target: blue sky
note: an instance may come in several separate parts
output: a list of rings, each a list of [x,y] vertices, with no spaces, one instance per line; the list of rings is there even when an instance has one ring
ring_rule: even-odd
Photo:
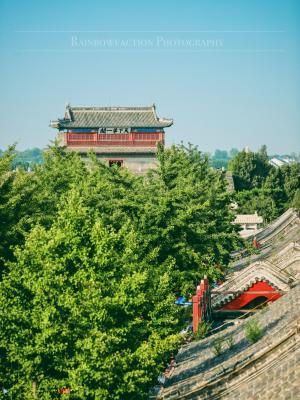
[[[0,73],[1,95],[1,114],[0,148],[17,141],[20,149],[31,147],[45,147],[57,132],[49,127],[49,121],[62,116],[66,102],[76,105],[124,106],[156,104],[158,116],[174,118],[174,125],[166,131],[167,143],[191,142],[204,151],[246,147],[256,149],[262,144],[267,144],[270,153],[282,153],[300,151],[300,2],[296,0],[234,0],[138,1],[55,0],[40,2],[31,0],[21,1],[2,0],[0,4],[0,35],[1,57]]]

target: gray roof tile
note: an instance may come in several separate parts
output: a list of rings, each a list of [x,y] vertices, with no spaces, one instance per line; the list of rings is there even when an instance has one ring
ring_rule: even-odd
[[[279,387],[290,389],[299,384],[295,373],[299,368],[295,358],[300,356],[300,352],[298,328],[300,313],[300,285],[298,285],[281,298],[267,307],[246,320],[242,319],[237,324],[204,339],[184,345],[176,357],[176,366],[161,388],[156,398],[161,400],[206,399],[254,399],[258,397],[263,400],[279,398],[271,394],[272,384],[264,395],[260,395],[268,379],[273,375]],[[253,345],[246,337],[245,330],[246,324],[251,320],[256,320],[262,330],[262,337]],[[224,341],[223,351],[220,356],[216,356],[213,351],[216,338]],[[226,341],[231,337],[234,344],[232,348],[226,347]],[[287,366],[283,364],[285,358],[290,362],[289,373],[285,372]],[[299,398],[285,396],[280,398],[286,399]],[[261,375],[263,380],[260,384],[258,380]],[[238,392],[242,387],[242,395]],[[250,395],[245,394],[250,391]]]
[[[172,119],[157,118],[155,106],[145,107],[72,107],[67,104],[64,118],[51,122],[51,126],[57,128],[103,128],[107,127],[114,128],[130,128],[134,127],[155,128],[162,128],[170,126],[174,123]]]

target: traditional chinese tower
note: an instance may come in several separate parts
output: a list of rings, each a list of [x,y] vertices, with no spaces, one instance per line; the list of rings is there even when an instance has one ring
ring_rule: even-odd
[[[165,137],[164,128],[171,126],[174,120],[168,119],[158,118],[156,114],[155,104],[149,107],[73,107],[66,105],[64,118],[51,122],[50,126],[59,130],[58,136],[59,142],[62,146],[65,146],[67,151],[75,151],[80,153],[82,157],[86,158],[89,151],[94,151],[98,157],[110,166],[116,164],[120,166],[124,165],[133,172],[138,173],[142,173],[151,168],[155,168],[156,162],[156,149],[158,143],[164,143]]]

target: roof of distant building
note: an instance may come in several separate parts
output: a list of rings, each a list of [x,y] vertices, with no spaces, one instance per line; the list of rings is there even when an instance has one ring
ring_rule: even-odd
[[[275,167],[281,167],[285,165],[290,164],[296,161],[295,158],[293,158],[289,156],[273,156],[269,161],[270,164]]]
[[[287,162],[278,158],[274,157],[270,159],[269,162],[272,166],[276,167],[280,167],[286,164],[287,164]]]
[[[133,127],[140,128],[140,127],[147,128],[151,127],[158,128],[162,128],[170,126],[174,123],[172,119],[157,118],[155,105],[143,107],[74,107],[70,105],[66,105],[64,118],[52,121],[50,126],[61,129],[74,128],[103,128],[107,127],[114,128],[129,128]]]
[[[257,215],[257,213],[253,214],[240,214],[236,215],[236,217],[234,221],[235,224],[258,224],[263,223],[263,219],[262,217]]]

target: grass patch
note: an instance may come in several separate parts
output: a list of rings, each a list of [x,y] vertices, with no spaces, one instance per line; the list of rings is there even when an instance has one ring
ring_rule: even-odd
[[[223,353],[224,349],[223,347],[224,343],[224,340],[221,338],[216,338],[212,343],[212,351],[214,354],[214,355],[218,357],[219,356]]]
[[[202,339],[204,339],[208,334],[211,329],[212,325],[212,324],[205,321],[201,321],[198,326],[198,329],[195,335],[195,338],[199,340]]]
[[[235,343],[233,335],[232,335],[228,336],[228,337],[225,342],[226,342],[226,345],[229,350],[231,350],[234,346]]]
[[[263,334],[263,330],[260,325],[258,321],[255,319],[248,321],[245,326],[245,335],[247,339],[250,343],[254,343],[258,341],[262,336]]]

